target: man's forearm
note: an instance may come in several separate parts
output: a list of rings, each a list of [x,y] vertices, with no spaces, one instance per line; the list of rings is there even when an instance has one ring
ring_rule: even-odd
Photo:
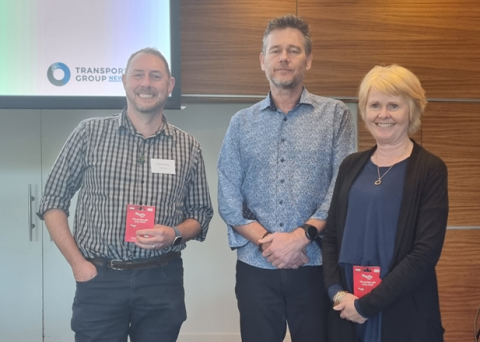
[[[179,224],[177,226],[181,234],[182,238],[182,242],[186,242],[187,241],[195,238],[199,235],[201,234],[201,229],[202,229],[201,225],[197,220],[193,219],[186,219],[186,220]]]
[[[66,213],[60,209],[49,209],[44,215],[45,224],[53,240],[64,256],[69,264],[73,267],[80,262],[85,261],[76,244],[68,226],[68,219]]]
[[[252,223],[245,225],[233,226],[233,229],[240,234],[240,235],[256,245],[260,244],[259,243],[258,240],[262,239],[267,232],[267,230],[258,222],[252,222]]]
[[[324,229],[326,224],[326,220],[312,219],[310,219],[305,223],[316,227],[319,233],[322,233]]]

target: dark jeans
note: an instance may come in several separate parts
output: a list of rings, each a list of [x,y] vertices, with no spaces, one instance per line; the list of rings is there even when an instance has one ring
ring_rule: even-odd
[[[176,342],[181,325],[186,319],[186,312],[184,300],[183,275],[183,266],[181,258],[176,258],[163,267],[142,270],[124,271],[114,270],[104,267],[97,267],[98,274],[95,278],[87,282],[78,282],[73,306],[72,329],[75,333],[75,342],[126,342],[129,335],[131,342],[148,342],[152,341],[171,342]]]
[[[237,260],[236,291],[240,316],[241,333],[243,342],[282,342],[285,338],[287,322],[293,342],[327,342],[327,314],[329,306],[329,299],[324,287],[322,266],[307,266],[294,270],[290,269],[274,270],[257,268]]]

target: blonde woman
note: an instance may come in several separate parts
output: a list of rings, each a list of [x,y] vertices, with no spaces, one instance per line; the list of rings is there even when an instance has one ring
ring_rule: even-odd
[[[446,230],[448,211],[447,168],[442,160],[424,149],[408,136],[416,132],[420,125],[420,118],[426,104],[425,94],[417,77],[410,71],[397,65],[375,67],[363,79],[359,92],[359,110],[366,126],[376,141],[376,145],[367,151],[353,154],[346,158],[340,167],[324,234],[323,249],[325,284],[333,304],[329,319],[330,342],[364,341],[369,342],[442,342],[444,330],[441,323],[435,267],[441,254]]]

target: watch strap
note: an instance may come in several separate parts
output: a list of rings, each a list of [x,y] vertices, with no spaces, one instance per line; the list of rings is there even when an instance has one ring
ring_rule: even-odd
[[[181,238],[181,234],[177,226],[172,226],[172,228],[173,228],[175,232],[175,236],[178,237],[180,236]]]
[[[175,232],[175,237],[172,243],[173,246],[176,246],[182,243],[182,237],[180,232],[177,226],[172,226]]]

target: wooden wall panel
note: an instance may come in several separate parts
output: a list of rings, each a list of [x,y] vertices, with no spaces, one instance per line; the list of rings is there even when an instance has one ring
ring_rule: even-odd
[[[211,94],[264,95],[268,89],[268,83],[259,65],[258,57],[261,47],[262,36],[267,22],[273,17],[287,13],[299,13],[311,24],[314,44],[314,65],[307,74],[306,85],[311,92],[327,96],[356,96],[357,87],[365,73],[375,65],[397,63],[409,68],[419,76],[430,98],[480,98],[480,8],[477,0],[425,0],[420,3],[414,0],[390,0],[382,1],[360,0],[271,0],[259,2],[252,0],[226,1],[220,0],[181,0],[182,32],[182,94]]]
[[[480,98],[480,8],[477,0],[464,1],[452,0],[436,1],[432,0],[422,1],[389,0],[385,1],[358,0],[354,1],[310,0],[298,0],[298,14],[304,17],[311,26],[314,44],[314,62],[311,70],[307,75],[307,86],[311,92],[329,96],[356,96],[358,85],[363,77],[374,65],[397,63],[410,69],[420,78],[429,98]]]
[[[449,191],[450,203],[449,226],[480,226],[480,103],[446,103],[428,103],[426,112],[422,120],[422,134],[423,147],[442,158],[446,162],[449,172]]]
[[[296,13],[296,0],[270,0],[266,1],[246,0],[227,1],[223,0],[181,0],[182,72],[182,94],[224,94],[247,95],[253,94],[266,95],[269,89],[268,81],[260,67],[259,54],[261,52],[263,35],[268,21],[277,16],[289,13]]]
[[[477,308],[480,304],[480,263],[479,252],[480,232],[479,228],[474,230],[448,230],[444,247],[440,260],[437,266],[437,270],[442,318],[443,325],[446,330],[445,337],[445,342],[462,342],[473,341],[473,326]]]

